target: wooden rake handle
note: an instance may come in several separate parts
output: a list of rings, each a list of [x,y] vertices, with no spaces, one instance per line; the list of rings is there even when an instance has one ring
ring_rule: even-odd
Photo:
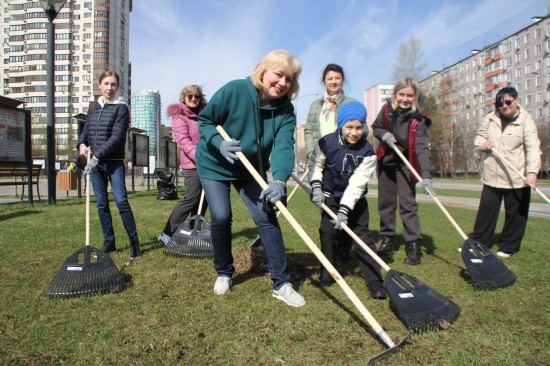
[[[464,240],[466,240],[469,238],[467,236],[445,208],[432,190],[426,188],[426,190],[431,197],[436,203],[451,223]],[[415,176],[418,181],[422,183],[422,179],[418,172],[414,168],[398,148],[392,147],[393,150],[407,166]]]
[[[387,272],[391,270],[391,269],[371,248],[349,228],[346,224],[342,223],[341,226],[351,238],[355,240],[361,247],[363,249]],[[327,214],[335,220],[337,220],[337,215],[327,206],[323,202],[322,208]],[[311,188],[307,185],[300,181],[298,179],[293,173],[291,176],[306,192],[311,192]]]
[[[505,165],[525,181],[526,177],[520,172],[508,161],[504,158],[493,148],[491,148],[491,150],[492,154],[496,157]],[[550,199],[541,191],[537,188],[530,185],[546,202],[550,204]]]
[[[86,236],[85,241],[85,245],[88,246],[90,245],[90,174],[91,172],[88,173],[84,175],[86,175],[86,184],[85,201],[86,205],[85,220],[85,234]],[[88,148],[87,161],[87,163],[89,163],[91,159],[91,150],[92,149]]]
[[[348,297],[378,335],[385,343],[390,348],[395,347],[395,344],[379,324],[361,302],[349,286],[308,235],[294,218],[281,201],[277,201],[276,205],[279,210],[310,249],[332,276]],[[249,172],[258,183],[262,189],[268,188],[268,184],[262,178],[242,152],[235,152],[239,159],[244,165]],[[215,128],[225,141],[231,141],[231,137],[227,134],[220,124]]]

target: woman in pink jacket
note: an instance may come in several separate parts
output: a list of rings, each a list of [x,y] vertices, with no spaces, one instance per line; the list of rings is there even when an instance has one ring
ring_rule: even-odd
[[[166,245],[179,225],[184,222],[189,214],[196,214],[199,204],[202,188],[195,164],[195,153],[197,145],[199,141],[198,126],[198,116],[201,110],[205,107],[207,103],[200,86],[194,85],[189,85],[182,89],[180,97],[180,103],[170,105],[167,110],[167,114],[172,120],[172,131],[180,149],[180,167],[183,171],[185,191],[184,195],[181,200],[177,203],[168,220],[163,231],[158,238],[158,241]],[[206,199],[204,201],[200,215],[206,211]]]

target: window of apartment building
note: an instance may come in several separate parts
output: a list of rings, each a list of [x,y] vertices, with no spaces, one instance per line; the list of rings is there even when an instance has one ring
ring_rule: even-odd
[[[524,35],[525,43],[529,43],[531,39],[531,35],[530,32],[528,32]]]
[[[521,57],[520,53],[516,53],[515,56],[515,61],[516,63],[521,61]]]
[[[525,98],[525,104],[526,106],[531,105],[531,95],[526,95]]]
[[[526,59],[530,57],[531,53],[531,49],[530,48],[526,48],[525,51],[525,57]]]
[[[92,17],[92,13],[90,12],[86,12],[83,14],[84,18],[90,18]]]
[[[535,63],[535,71],[537,71],[541,69],[542,65],[542,60],[537,60]]]
[[[526,64],[525,67],[525,75],[529,74],[530,72],[531,74],[531,64]]]
[[[518,92],[519,94],[521,90],[522,90],[521,85],[521,83],[518,83],[515,85],[515,88]]]
[[[521,75],[521,68],[518,67],[516,70],[515,76],[518,77],[522,76]]]
[[[540,75],[538,76],[537,76],[535,80],[535,84],[537,87],[542,85],[542,76]]]
[[[542,94],[543,93],[540,92],[536,93],[535,98],[535,102],[538,103],[542,102]]]
[[[532,80],[530,79],[529,79],[525,81],[525,88],[526,90],[530,89],[532,84]]]
[[[506,52],[510,52],[512,47],[511,46],[511,42],[506,42],[508,43],[505,43],[504,47],[504,51]]]
[[[520,48],[521,44],[520,38],[519,37],[515,39],[514,42],[514,46],[516,49]]]
[[[510,67],[512,64],[512,57],[510,56],[511,57],[507,57],[505,61],[505,65],[506,67]]]
[[[543,109],[541,108],[537,108],[535,111],[535,118],[542,118],[543,116]]]
[[[89,102],[90,100],[90,96],[83,96],[82,98],[82,102]]]
[[[541,28],[539,27],[540,28],[536,28],[535,31],[535,38],[537,39],[541,37]]]
[[[540,43],[536,45],[535,48],[535,55],[537,55],[541,53],[542,53],[542,44]]]

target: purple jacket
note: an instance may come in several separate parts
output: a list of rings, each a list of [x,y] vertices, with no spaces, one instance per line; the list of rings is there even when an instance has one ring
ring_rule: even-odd
[[[195,154],[196,148],[199,142],[198,123],[198,114],[202,108],[195,112],[183,103],[170,104],[167,110],[167,115],[172,119],[172,131],[180,150],[180,169],[196,169],[195,160]]]

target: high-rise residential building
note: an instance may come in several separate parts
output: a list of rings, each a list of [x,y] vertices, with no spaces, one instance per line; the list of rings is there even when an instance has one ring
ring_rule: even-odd
[[[68,0],[60,11],[55,20],[55,142],[57,159],[73,159],[77,135],[77,120],[72,117],[87,112],[89,102],[94,101],[100,94],[98,86],[99,76],[106,70],[113,70],[120,75],[119,96],[128,103],[130,91],[129,32],[129,15],[132,9],[132,0]],[[34,155],[45,155],[46,147],[46,126],[47,122],[46,109],[46,50],[47,46],[46,29],[48,21],[40,1],[18,0],[0,0],[0,40],[2,44],[2,51],[0,57],[0,76],[3,84],[0,94],[13,98],[23,100],[26,108],[32,111],[32,142]]]
[[[443,146],[440,152],[443,172],[478,172],[473,143],[475,135],[485,115],[494,110],[495,96],[500,88],[506,86],[515,87],[519,94],[519,105],[530,113],[539,127],[539,135],[545,135],[550,127],[550,16],[532,18],[531,24],[497,42],[478,50],[473,50],[471,55],[433,74],[420,82],[422,91],[433,95],[437,100],[442,110],[445,119],[444,124]],[[546,155],[545,166],[549,166],[548,152],[542,151]]]
[[[158,146],[160,145],[162,136],[160,135],[161,113],[161,97],[158,90],[145,89],[138,94],[131,97],[131,103],[132,127],[143,130],[145,134],[149,136],[149,154],[158,158],[157,152],[163,147]]]
[[[390,99],[392,94],[394,85],[382,84],[378,84],[371,87],[364,91],[364,102],[368,112],[367,115],[367,126],[371,127],[379,112],[386,101]]]

